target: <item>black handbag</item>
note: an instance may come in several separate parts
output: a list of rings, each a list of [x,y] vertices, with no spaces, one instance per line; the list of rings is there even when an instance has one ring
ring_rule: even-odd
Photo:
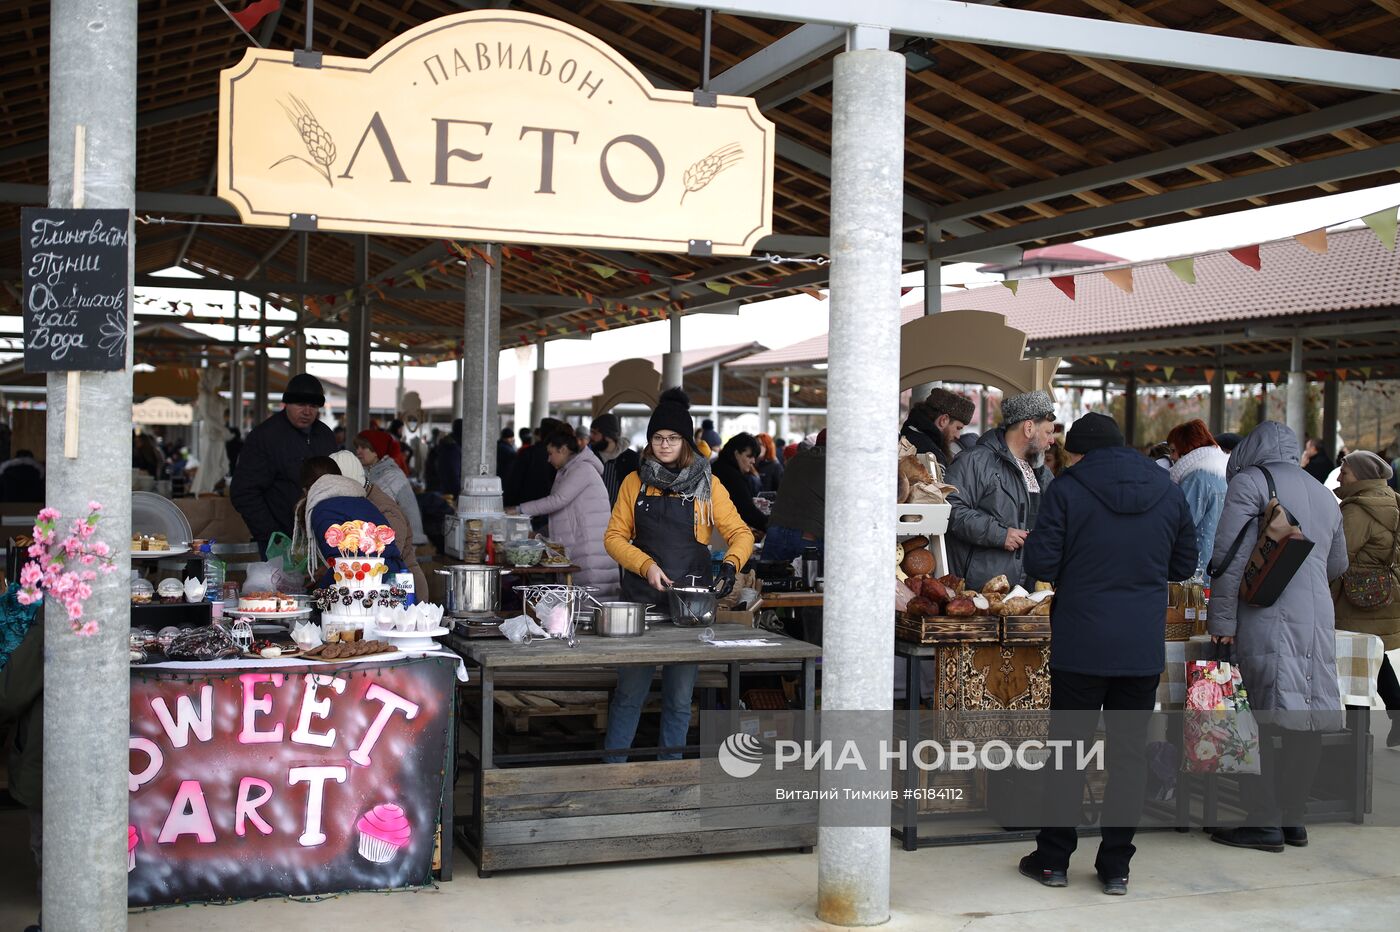
[[[1256,542],[1247,562],[1241,579],[1239,597],[1244,604],[1255,607],[1269,607],[1275,603],[1312,551],[1315,543],[1307,538],[1294,518],[1279,501],[1274,480],[1268,468],[1256,466],[1267,480],[1268,498],[1262,514],[1258,516],[1259,528]],[[1213,562],[1207,572],[1215,578],[1231,564],[1245,539],[1251,522],[1247,522],[1222,560]]]

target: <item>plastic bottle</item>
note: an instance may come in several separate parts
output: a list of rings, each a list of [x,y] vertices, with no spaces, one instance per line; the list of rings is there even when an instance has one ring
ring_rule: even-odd
[[[211,540],[201,546],[200,550],[203,562],[203,576],[206,586],[205,600],[211,602],[222,601],[222,589],[226,575],[226,563],[212,554],[212,545],[215,541]]]

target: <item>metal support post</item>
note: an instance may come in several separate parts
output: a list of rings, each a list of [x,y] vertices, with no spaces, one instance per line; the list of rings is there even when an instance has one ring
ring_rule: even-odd
[[[399,356],[394,412],[396,417],[400,415],[402,411],[404,394],[405,394],[405,376],[406,358],[404,353],[400,351]]]
[[[1225,433],[1225,409],[1226,375],[1224,367],[1217,358],[1217,364],[1211,380],[1209,403],[1209,428],[1213,434]]]
[[[1339,383],[1334,375],[1323,384],[1323,409],[1321,429],[1323,448],[1335,460],[1338,449]]]
[[[785,372],[782,383],[782,403],[780,423],[780,431],[784,439],[791,440],[790,407],[790,378]]]
[[[244,368],[242,361],[236,358],[229,361],[230,375],[229,423],[232,427],[239,431],[240,435],[244,432]]]
[[[131,518],[130,463],[133,365],[130,298],[121,310],[126,327],[124,368],[116,372],[51,373],[46,376],[47,458],[46,504],[63,514],[63,528],[86,514],[90,500],[104,505],[95,538],[109,545],[116,570],[96,576],[83,615],[100,625],[92,636],[76,636],[56,600],[43,611],[44,636],[43,841],[42,925],[53,930],[125,930],[127,922],[126,836],[128,819],[128,757],[130,673],[127,657],[130,617],[129,587]],[[56,0],[50,6],[49,70],[49,206],[134,209],[137,33],[137,4],[94,0]],[[76,457],[64,455],[70,404],[76,417]],[[134,235],[129,229],[125,272],[127,296],[133,287]],[[63,882],[81,864],[82,883]]]
[[[266,298],[261,298],[259,305],[259,342],[265,346],[255,350],[254,377],[254,413],[253,422],[255,426],[267,417],[269,398],[269,367],[266,347],[267,335],[266,317],[267,305]]]
[[[358,286],[350,311],[347,393],[345,420],[347,441],[369,426],[370,377],[371,367],[371,313],[367,283],[369,279],[369,236],[363,235],[355,238],[356,268],[355,276]]]
[[[1286,423],[1294,432],[1301,447],[1306,439],[1306,419],[1307,385],[1306,377],[1303,371],[1303,344],[1301,336],[1293,336],[1291,343],[1290,364],[1286,392]]]
[[[465,358],[458,358],[455,362],[455,378],[453,396],[453,420],[463,418],[463,391]]]
[[[299,316],[295,334],[292,340],[288,371],[289,375],[294,375],[305,371],[307,345],[306,328],[309,321],[306,311],[305,292],[298,294]],[[298,249],[296,271],[298,283],[305,283],[308,279],[309,245],[309,232],[300,232],[297,236]]]
[[[1129,374],[1126,380],[1124,394],[1124,405],[1123,432],[1129,446],[1138,446],[1137,433],[1138,408],[1137,387],[1137,380],[1135,374]]]
[[[549,374],[545,363],[546,349],[546,342],[542,340],[536,346],[536,367],[533,373],[533,392],[531,402],[531,427],[537,429],[543,419],[548,416],[549,408]]]
[[[684,377],[682,347],[682,316],[678,313],[673,311],[669,319],[670,331],[670,348],[668,353],[663,356],[662,389],[682,386]]]
[[[941,261],[937,259],[927,259],[924,263],[924,316],[941,313]],[[928,397],[936,383],[930,382],[914,386],[911,392],[910,406]],[[936,224],[925,224],[925,243],[931,245],[941,240],[941,231]]]
[[[722,386],[722,375],[720,363],[716,362],[711,365],[711,419],[715,425],[715,429],[718,433],[720,429],[720,414]]]
[[[462,386],[463,433],[461,447],[461,474],[465,483],[466,478],[495,474],[495,450],[499,419],[497,410],[500,309],[500,246],[495,244],[477,244],[492,257],[490,263],[475,255],[466,263],[464,343],[464,375]]]
[[[766,433],[770,432],[770,394],[769,390],[770,374],[765,372],[761,374],[758,398],[758,411],[759,433]]]
[[[894,611],[894,566],[872,542],[894,540],[899,408],[899,343],[905,58],[888,50],[888,32],[852,29],[852,48],[834,60],[831,225],[832,256],[826,523],[826,621],[824,629],[823,710],[891,710],[893,683],[890,649]],[[843,926],[876,925],[889,918],[890,847],[888,826],[856,827],[825,825],[819,829],[817,918]],[[889,735],[867,727],[833,737],[853,740],[863,757]],[[841,804],[823,800],[823,810]]]

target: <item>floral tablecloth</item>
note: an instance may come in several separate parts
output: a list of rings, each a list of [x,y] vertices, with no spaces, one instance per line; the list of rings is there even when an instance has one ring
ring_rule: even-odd
[[[1335,634],[1338,681],[1343,705],[1362,705],[1374,708],[1383,707],[1376,692],[1376,682],[1384,654],[1384,645],[1379,637],[1337,630]],[[1185,701],[1185,663],[1189,660],[1207,659],[1210,655],[1210,637],[1198,636],[1186,641],[1170,641],[1166,643],[1166,667],[1157,691],[1157,701],[1161,709],[1183,709]]]

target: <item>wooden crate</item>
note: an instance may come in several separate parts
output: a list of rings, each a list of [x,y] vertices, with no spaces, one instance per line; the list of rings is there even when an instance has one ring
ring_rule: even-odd
[[[1046,616],[1004,616],[1002,620],[1002,642],[1010,644],[1040,644],[1050,641],[1050,618]]]
[[[927,617],[913,620],[901,612],[896,612],[896,637],[901,640],[922,644],[938,644],[960,642],[996,642],[1000,636],[1000,619],[994,616],[946,617]]]
[[[482,871],[790,848],[807,849],[816,843],[816,801],[777,802],[774,789],[795,786],[794,775],[738,781],[725,776],[714,759],[493,769],[482,774],[483,837],[477,850]]]

